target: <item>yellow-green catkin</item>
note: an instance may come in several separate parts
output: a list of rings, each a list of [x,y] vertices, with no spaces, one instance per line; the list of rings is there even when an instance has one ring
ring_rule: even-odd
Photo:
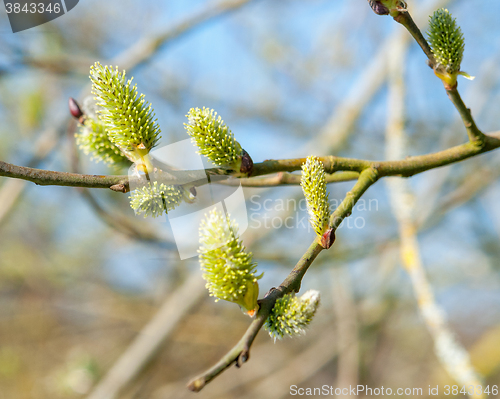
[[[219,166],[229,167],[238,171],[240,170],[243,153],[242,147],[235,139],[233,134],[221,118],[214,110],[203,107],[203,109],[193,108],[187,113],[188,123],[183,124],[193,143],[199,148],[199,154],[203,155],[210,159],[213,163]]]
[[[325,173],[323,165],[316,157],[310,156],[302,166],[302,173],[301,184],[306,200],[307,208],[311,225],[318,236],[322,236],[328,228],[329,220],[329,200],[326,188]]]
[[[252,253],[247,251],[238,237],[238,225],[227,216],[214,209],[200,225],[200,241],[199,256],[203,277],[206,281],[206,286],[211,296],[220,299],[236,303],[249,315],[254,315],[258,309],[257,299],[259,291],[258,281],[263,275],[256,276],[257,264],[252,261]]]
[[[318,308],[320,300],[320,295],[318,291],[314,290],[309,290],[300,297],[296,297],[295,294],[288,294],[277,300],[271,312],[264,325],[265,330],[269,332],[270,336],[275,339],[281,339],[286,336],[293,337],[305,333],[305,328],[310,324]]]
[[[145,218],[146,216],[158,217],[178,206],[184,200],[184,188],[180,186],[167,186],[156,181],[151,184],[149,181],[146,185],[131,192],[130,201],[131,206],[137,214],[143,214]]]
[[[100,121],[89,116],[87,116],[79,128],[79,132],[75,134],[76,142],[78,146],[86,155],[90,155],[92,160],[99,162],[101,161],[109,165],[118,166],[125,166],[130,165],[130,162],[126,155],[109,139],[108,134],[104,126]]]
[[[157,143],[160,137],[160,129],[155,119],[151,104],[146,102],[143,94],[138,93],[136,85],[132,85],[132,79],[126,81],[125,71],[120,72],[117,67],[103,66],[97,62],[90,68],[90,78],[92,82],[92,92],[95,96],[98,108],[98,115],[105,127],[112,142],[122,149],[135,155],[137,161],[141,160]]]

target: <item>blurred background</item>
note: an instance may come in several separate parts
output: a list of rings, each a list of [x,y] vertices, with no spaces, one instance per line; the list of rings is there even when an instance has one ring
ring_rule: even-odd
[[[431,387],[457,384],[434,349],[434,340],[419,309],[415,293],[419,286],[401,266],[399,231],[413,225],[419,245],[412,243],[418,269],[424,271],[447,328],[469,353],[472,365],[484,378],[484,385],[500,384],[500,161],[497,151],[446,168],[430,171],[393,186],[382,181],[370,189],[338,231],[334,248],[319,255],[305,277],[301,290],[318,289],[323,303],[305,336],[275,342],[262,330],[251,351],[251,359],[240,369],[232,367],[197,395],[186,390],[188,380],[213,364],[239,340],[251,321],[233,304],[214,301],[204,289],[197,258],[180,261],[168,220],[136,218],[126,195],[99,189],[88,191],[64,187],[42,187],[19,180],[0,178],[0,399],[43,398],[281,398],[290,396],[290,386],[307,387],[365,385],[370,387],[423,388],[423,397]],[[76,123],[68,116],[67,101],[70,96],[81,101],[90,94],[89,67],[96,61],[124,68],[152,104],[162,130],[161,146],[185,139],[185,115],[191,107],[211,107],[220,114],[254,161],[328,154],[380,160],[434,152],[467,141],[466,133],[440,82],[426,65],[424,55],[405,30],[390,18],[374,15],[366,0],[286,0],[178,1],[82,0],[71,12],[49,23],[13,35],[2,4],[0,14],[0,161],[45,169],[100,174],[126,173],[91,161],[75,148]],[[447,7],[462,27],[467,45],[461,69],[476,77],[475,81],[458,80],[462,96],[483,132],[499,130],[500,78],[500,1],[433,0],[409,3],[414,17],[422,30],[434,8]],[[315,237],[308,225],[300,186],[269,188],[245,188],[250,228],[241,236],[265,275],[260,281],[261,297],[272,287],[279,285]],[[332,209],[341,201],[353,182],[329,184]]]

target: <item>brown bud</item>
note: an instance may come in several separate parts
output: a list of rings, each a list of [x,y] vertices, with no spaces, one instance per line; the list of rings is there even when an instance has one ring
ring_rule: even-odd
[[[380,0],[368,0],[371,7],[374,12],[379,15],[388,15],[390,11],[389,10]]]
[[[196,188],[193,186],[189,188],[189,192],[190,191],[192,195],[196,197],[197,193]]]
[[[242,150],[242,160],[240,170],[241,173],[247,174],[247,177],[251,175],[253,171],[253,161],[249,154],[243,149]]]
[[[330,228],[322,235],[321,240],[321,244],[323,248],[328,249],[332,246],[336,238],[334,230],[331,228]]]
[[[74,118],[79,119],[84,115],[79,105],[76,100],[70,97],[68,103],[69,105],[69,109],[71,114]]]

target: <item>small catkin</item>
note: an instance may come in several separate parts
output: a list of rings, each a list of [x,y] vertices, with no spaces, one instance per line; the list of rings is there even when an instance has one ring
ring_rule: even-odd
[[[309,290],[300,297],[296,297],[295,294],[288,294],[277,300],[271,312],[264,325],[265,330],[269,332],[270,336],[275,339],[281,339],[285,336],[293,337],[305,333],[305,328],[310,324],[318,308],[320,300],[320,295],[318,291],[314,290]]]
[[[164,184],[159,184],[156,180],[153,184],[149,183],[143,187],[137,189],[131,192],[130,201],[131,206],[137,214],[144,214],[144,217],[150,216],[154,217],[158,217],[178,206],[184,199],[183,188],[175,185],[167,186]]]
[[[455,19],[451,15],[447,9],[439,9],[430,17],[428,37],[432,52],[438,64],[443,66],[449,74],[454,74],[459,73],[464,51],[464,39],[463,34]]]
[[[210,109],[204,107],[203,109],[193,108],[187,113],[188,123],[183,124],[193,143],[199,148],[199,154],[203,155],[210,159],[214,164],[221,166],[227,166],[238,170],[240,169],[243,152],[241,145],[235,140],[234,135],[217,113]]]
[[[326,188],[325,173],[323,165],[316,157],[310,156],[302,166],[302,171],[301,186],[303,190],[306,201],[308,213],[310,218],[310,222],[314,230],[318,236],[322,236],[328,227],[329,219],[329,200]]]

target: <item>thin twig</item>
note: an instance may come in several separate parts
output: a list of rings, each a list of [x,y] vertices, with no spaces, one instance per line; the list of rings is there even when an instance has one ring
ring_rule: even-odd
[[[447,83],[443,82],[448,96],[459,113],[469,136],[469,140],[479,146],[483,145],[486,136],[477,127],[470,110],[465,105],[458,92],[456,83],[454,87],[450,87]],[[413,20],[409,12],[406,10],[399,13],[400,14],[393,19],[404,26],[414,38],[423,50],[428,59],[428,65],[436,71],[439,66],[437,63],[430,47],[427,41],[423,36],[420,30]]]
[[[38,185],[46,185],[67,186],[89,188],[111,188],[120,185],[124,186],[119,191],[126,192],[125,185],[128,185],[128,176],[89,175],[73,173],[50,171],[13,165],[5,162],[0,161],[0,176],[22,179],[36,183]]]
[[[448,96],[458,111],[462,119],[463,123],[465,127],[470,141],[475,143],[479,146],[483,145],[485,138],[484,133],[480,131],[477,127],[470,110],[466,106],[463,101],[458,91],[456,86],[453,88],[446,90]]]
[[[222,184],[232,186],[237,186],[241,185],[247,187],[271,187],[287,185],[299,185],[301,181],[301,175],[299,175],[288,173],[280,172],[276,175],[264,178],[250,178],[232,179],[215,182],[218,184]],[[338,172],[336,173],[326,175],[325,179],[327,184],[330,183],[343,182],[357,180],[359,176],[359,172]]]
[[[428,59],[428,64],[432,69],[436,65],[436,61],[431,49],[427,41],[424,37],[408,11],[402,11],[393,19],[397,22],[404,26],[423,50]]]

